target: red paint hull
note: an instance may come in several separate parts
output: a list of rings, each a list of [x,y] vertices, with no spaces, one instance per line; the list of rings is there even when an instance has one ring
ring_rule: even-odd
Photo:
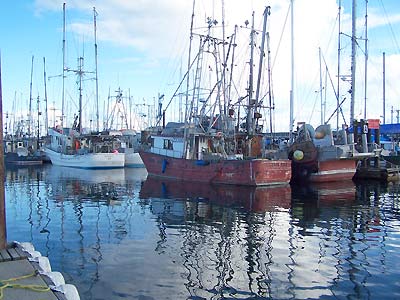
[[[227,184],[251,186],[270,185],[287,184],[291,178],[291,164],[290,160],[271,160],[263,159],[241,160],[224,160],[206,163],[203,161],[175,158],[165,156],[147,152],[141,152],[140,155],[149,174],[155,176],[167,178],[171,178],[186,181],[192,181],[217,184]]]
[[[330,182],[348,180],[352,179],[356,171],[356,160],[348,159],[342,159],[344,160],[337,159],[339,160],[319,161],[318,164],[318,171],[310,175],[309,182]]]
[[[290,185],[269,186],[257,187],[230,185],[214,185],[206,183],[182,182],[183,181],[165,179],[152,177],[148,177],[142,187],[139,196],[141,199],[154,198],[168,198],[198,200],[207,201],[207,203],[224,206],[238,206],[243,207],[246,211],[259,212],[274,211],[279,208],[289,209],[291,206],[291,190]]]

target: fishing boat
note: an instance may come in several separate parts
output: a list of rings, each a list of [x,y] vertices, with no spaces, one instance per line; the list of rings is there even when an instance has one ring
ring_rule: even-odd
[[[360,153],[355,149],[354,144],[347,144],[345,136],[341,139],[342,143],[334,142],[333,134],[330,125],[320,125],[315,130],[310,124],[304,124],[298,129],[296,140],[290,145],[288,155],[292,162],[292,182],[327,182],[347,180],[351,180],[356,172],[357,162],[360,158]],[[342,130],[341,134],[346,134]]]
[[[139,154],[138,150],[139,148],[140,134],[138,135],[135,130],[127,129],[121,130],[113,130],[105,131],[107,134],[118,139],[120,143],[120,147],[117,149],[119,153],[124,153],[124,166],[131,168],[143,168],[144,166],[143,162]]]
[[[93,131],[84,130],[83,126],[84,122],[82,114],[83,110],[83,77],[88,73],[94,73],[83,69],[84,57],[79,57],[77,69],[72,69],[65,66],[65,2],[63,6],[64,31],[63,48],[63,65],[62,76],[63,82],[62,99],[62,116],[64,116],[64,106],[65,92],[64,87],[65,73],[70,72],[77,74],[78,80],[77,81],[78,85],[79,97],[78,113],[74,116],[72,127],[64,127],[64,118],[61,119],[61,125],[48,129],[48,140],[45,149],[45,153],[50,158],[52,165],[90,169],[109,168],[120,168],[124,167],[125,161],[125,154],[118,151],[121,146],[121,142],[117,136],[111,135],[107,132]],[[94,31],[96,37],[96,19],[97,13],[94,8]],[[97,63],[96,65],[96,86],[97,87]],[[98,100],[97,88],[96,89],[96,99]],[[97,45],[95,45],[95,50],[97,49]]]
[[[117,150],[120,146],[120,141],[116,138],[107,134],[81,134],[72,128],[54,129],[50,128],[49,131],[50,142],[45,146],[45,153],[50,158],[52,165],[63,166],[89,169],[108,168],[120,168],[124,167],[125,161],[125,155]]]
[[[191,27],[191,37],[198,36],[200,44],[199,49],[192,62],[189,57],[188,70],[182,81],[187,80],[186,104],[185,118],[183,122],[170,122],[165,125],[165,110],[159,113],[163,125],[148,129],[142,132],[142,148],[140,155],[149,175],[174,179],[207,183],[254,186],[288,184],[291,177],[291,162],[287,158],[281,159],[269,159],[265,157],[265,140],[266,134],[259,122],[261,116],[260,86],[262,63],[265,56],[264,50],[267,18],[271,9],[267,7],[264,12],[264,25],[262,35],[260,59],[257,86],[253,87],[253,54],[250,55],[249,85],[245,89],[247,94],[240,97],[238,103],[233,103],[227,88],[223,84],[228,77],[227,64],[228,56],[222,55],[227,58],[222,63],[214,59],[222,52],[226,53],[221,47],[228,47],[226,54],[233,50],[235,37],[231,36],[230,43],[211,36],[212,28],[217,23],[209,19],[207,33],[203,35],[194,35]],[[202,78],[207,77],[201,74],[207,54],[211,54],[215,63],[212,67],[206,65],[207,70],[215,70],[215,80],[212,89],[208,89],[208,95],[201,94],[206,90],[201,85]],[[251,53],[253,53],[255,45],[254,13],[250,39]],[[189,89],[191,66],[195,66],[193,84]],[[244,111],[245,118],[239,113]],[[245,99],[248,103],[242,103]]]
[[[4,162],[6,166],[13,165],[19,166],[36,165],[41,165],[43,162],[43,157],[38,150],[34,150],[32,143],[30,143],[29,139],[15,139],[12,137],[6,137],[3,142],[4,144]]]

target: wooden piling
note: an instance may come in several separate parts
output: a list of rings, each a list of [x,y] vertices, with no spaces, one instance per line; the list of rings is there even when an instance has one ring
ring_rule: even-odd
[[[3,119],[2,96],[2,89],[1,66],[1,52],[0,54],[0,249],[5,249],[7,246],[6,225],[5,202],[4,179],[4,172],[5,174],[4,166],[3,131]]]

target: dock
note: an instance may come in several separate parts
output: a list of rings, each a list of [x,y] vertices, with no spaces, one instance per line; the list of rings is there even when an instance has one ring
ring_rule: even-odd
[[[371,159],[366,159],[360,163],[357,167],[356,174],[355,172],[354,179],[357,180],[373,180],[385,182],[389,182],[396,181],[400,180],[400,166],[393,164],[383,160],[378,157]]]
[[[35,251],[32,245],[28,243],[12,243],[4,249],[0,249],[0,299],[15,300],[30,300],[34,299],[47,300],[79,300],[80,298],[75,286],[65,283],[63,276],[58,272],[52,272],[48,258],[44,257],[37,251]]]

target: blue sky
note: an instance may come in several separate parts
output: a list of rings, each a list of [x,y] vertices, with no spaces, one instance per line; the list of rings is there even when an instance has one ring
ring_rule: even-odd
[[[108,95],[114,96],[117,89],[122,88],[124,96],[131,95],[131,110],[147,117],[159,94],[165,94],[166,103],[179,84],[180,74],[186,71],[192,1],[186,0],[134,0],[128,1],[114,0],[100,1],[66,1],[66,67],[77,69],[77,58],[83,55],[86,72],[94,72],[93,17],[93,6],[98,13],[97,23],[100,123],[107,111]],[[36,110],[36,102],[39,97],[42,112],[44,109],[43,56],[46,60],[48,108],[61,109],[61,78],[56,76],[62,73],[62,5],[64,1],[52,0],[20,1],[3,1],[0,6],[0,47],[2,64],[3,112],[9,112],[9,118],[26,114],[30,93],[31,60],[34,55],[34,63],[32,87],[32,107]],[[295,106],[294,113],[295,121],[306,121],[317,127],[320,121],[321,109],[319,91],[319,65],[318,48],[320,47],[336,86],[337,58],[337,7],[339,0],[294,0],[295,26]],[[367,109],[367,118],[379,118],[383,115],[382,92],[382,53],[386,52],[386,123],[390,122],[392,118],[390,111],[400,109],[398,102],[400,94],[397,81],[400,76],[400,7],[397,0],[377,0],[368,2],[368,31],[369,45]],[[227,34],[232,34],[234,24],[241,25],[255,11],[255,24],[261,29],[261,18],[265,5],[271,6],[268,28],[271,38],[273,89],[275,108],[275,130],[288,130],[289,116],[290,67],[289,20],[285,22],[290,0],[272,0],[268,2],[259,0],[230,0],[225,2],[225,21]],[[358,118],[364,116],[364,63],[363,50],[365,1],[358,0],[357,16],[359,44],[358,50],[355,113]],[[342,0],[342,74],[349,73],[350,42],[346,35],[351,35],[351,0]],[[220,0],[196,0],[195,29],[200,31],[204,28],[206,16],[210,16],[222,22]],[[85,126],[89,126],[89,119],[95,120],[93,73],[87,73],[84,82],[84,104]],[[69,71],[66,81],[66,113],[69,123],[77,109],[77,96],[76,77]],[[238,89],[243,89],[248,77],[245,56],[248,42],[241,42],[243,50],[237,51],[238,58],[242,55],[242,68],[238,73]],[[328,83],[325,113],[327,119],[336,107],[332,88]],[[171,112],[167,115],[170,122],[178,118],[178,106],[171,105]],[[341,84],[342,97],[347,97],[348,83]],[[349,100],[344,103],[344,115],[348,119]],[[143,117],[137,119],[151,122]],[[244,31],[241,36],[249,35]]]

